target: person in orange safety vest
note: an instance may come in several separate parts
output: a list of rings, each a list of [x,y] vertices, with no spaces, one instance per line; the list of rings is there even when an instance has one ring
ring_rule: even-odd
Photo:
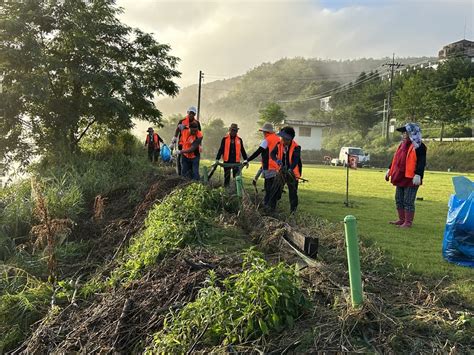
[[[277,163],[280,168],[280,176],[282,180],[278,185],[277,192],[272,197],[275,204],[280,199],[283,188],[285,184],[288,186],[288,190],[290,205],[290,210],[292,214],[296,211],[298,204],[298,197],[297,193],[298,187],[298,182],[302,173],[301,148],[294,139],[295,135],[295,131],[293,127],[288,126],[282,128],[278,134],[282,138],[280,140],[271,152],[271,159]]]
[[[236,163],[240,163],[241,159],[241,155],[244,160],[247,159],[247,154],[244,147],[243,140],[238,135],[238,129],[239,131],[238,124],[232,123],[229,129],[229,133],[223,138],[222,138],[220,147],[216,157],[216,164],[220,159],[222,155],[223,159],[223,162],[230,164]],[[232,171],[234,179],[240,172],[240,167],[236,166],[237,167],[224,167],[224,186],[229,186],[230,182],[230,176]]]
[[[248,165],[248,163],[260,155],[261,155],[262,165],[262,174],[264,178],[264,186],[265,192],[264,201],[264,205],[274,211],[277,202],[270,198],[273,193],[274,195],[273,186],[279,168],[277,163],[270,158],[270,153],[274,148],[280,139],[275,132],[272,123],[266,122],[260,130],[263,134],[264,138],[257,150],[243,162],[243,165]]]
[[[181,165],[182,163],[181,175],[185,177],[191,178],[198,181],[200,180],[199,169],[201,146],[203,135],[199,129],[198,121],[195,121],[190,123],[188,128],[189,132],[185,132],[184,136],[186,137],[182,143],[182,149],[176,152],[181,156]]]
[[[411,228],[415,213],[415,202],[418,189],[422,184],[426,162],[426,154],[427,148],[421,140],[421,131],[418,125],[413,123],[409,123],[404,126],[396,129],[402,133],[402,141],[399,146],[386,173],[385,178],[388,182],[390,178],[392,184],[396,187],[395,199],[398,215],[398,220],[389,222],[389,223],[401,228]]]
[[[148,157],[151,162],[157,162],[160,155],[160,142],[163,143],[163,141],[160,136],[156,133],[154,131],[152,127],[148,127],[147,134],[145,142],[145,147],[148,147]]]

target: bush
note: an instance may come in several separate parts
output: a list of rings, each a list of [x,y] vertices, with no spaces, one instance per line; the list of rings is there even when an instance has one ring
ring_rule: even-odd
[[[474,172],[474,142],[428,142],[427,144],[427,169],[434,170],[447,171],[449,168],[451,171],[464,172]]]
[[[145,221],[145,231],[133,238],[119,266],[112,274],[110,283],[122,282],[134,279],[140,276],[143,269],[153,264],[166,253],[172,250],[206,235],[208,228],[212,226],[211,218],[217,211],[229,203],[227,198],[223,196],[223,189],[210,189],[201,184],[194,183],[167,196],[162,202],[155,205],[149,213]]]
[[[30,327],[45,314],[49,306],[52,293],[52,288],[47,284],[38,280],[24,271],[20,269],[0,265],[0,353],[4,353],[10,350],[19,344],[30,331]]]
[[[176,314],[171,313],[165,321],[163,330],[155,334],[152,348],[148,349],[148,353],[185,353],[196,340],[201,337],[199,341],[206,346],[237,344],[272,333],[280,331],[287,326],[292,327],[295,319],[308,304],[301,289],[296,271],[281,263],[271,267],[259,254],[251,250],[244,255],[243,272],[226,278],[219,288],[215,273],[211,271],[206,287],[200,290],[196,300],[187,304],[183,309]]]

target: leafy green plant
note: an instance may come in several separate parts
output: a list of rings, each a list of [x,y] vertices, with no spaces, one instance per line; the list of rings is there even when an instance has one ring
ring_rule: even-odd
[[[223,189],[212,190],[200,184],[195,183],[173,193],[165,198],[162,202],[155,205],[149,213],[145,221],[145,231],[133,238],[119,266],[112,274],[111,282],[130,280],[138,278],[144,268],[153,264],[166,253],[185,244],[196,240],[206,235],[208,229],[212,224],[212,215],[223,206]]]
[[[295,270],[282,263],[272,266],[267,263],[260,254],[251,249],[244,256],[242,273],[231,276],[225,279],[220,287],[215,273],[211,271],[205,288],[201,289],[196,300],[187,304],[184,308],[175,314],[171,312],[164,323],[163,330],[155,334],[153,347],[147,350],[154,353],[184,353],[196,342],[200,341],[206,346],[233,344],[241,343],[264,336],[275,331],[280,331],[287,326],[292,327],[295,319],[304,309],[309,304],[301,290],[299,280]]]

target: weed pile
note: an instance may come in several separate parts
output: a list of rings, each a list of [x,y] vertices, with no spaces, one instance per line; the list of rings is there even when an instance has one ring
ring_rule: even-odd
[[[140,279],[129,283],[127,287],[120,287],[114,291],[97,294],[94,298],[76,305],[70,304],[54,317],[43,321],[33,335],[20,349],[27,353],[72,353],[77,352],[92,353],[121,352],[125,353],[138,352],[144,349],[154,333],[160,330],[168,313],[172,310],[177,311],[196,298],[199,290],[204,284],[210,269],[220,280],[240,271],[240,260],[226,256],[218,256],[201,248],[194,249],[186,248],[171,257],[164,259],[147,270]]]
[[[171,313],[166,320],[163,329],[154,335],[154,343],[148,352],[155,353],[182,353],[197,350],[197,342],[201,349],[210,346],[236,344],[243,344],[274,332],[279,332],[287,326],[293,327],[294,321],[308,304],[304,294],[301,290],[299,280],[295,270],[282,263],[272,266],[267,263],[260,254],[250,250],[245,254],[241,273],[233,275],[223,280],[219,280],[215,272],[211,272],[206,286],[200,290],[196,300],[189,303],[177,313]]]
[[[222,189],[210,189],[200,184],[192,184],[182,189],[176,190],[152,208],[144,222],[145,229],[132,239],[117,267],[112,274],[111,283],[123,282],[139,278],[143,269],[154,264],[167,253],[192,242],[202,238],[212,226],[212,221],[217,211],[224,207],[224,194]]]

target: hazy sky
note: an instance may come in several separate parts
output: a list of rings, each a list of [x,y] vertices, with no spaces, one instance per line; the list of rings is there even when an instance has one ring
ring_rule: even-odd
[[[263,62],[270,62],[285,57],[317,57],[325,59],[339,59],[369,57],[379,58],[389,56],[394,52],[398,56],[436,56],[438,51],[445,44],[462,39],[465,31],[467,39],[473,40],[474,0],[419,1],[395,0],[338,1],[324,0],[301,1],[297,0],[253,0],[188,1],[178,0],[171,1],[157,0],[117,0],[118,5],[124,8],[123,21],[130,25],[155,34],[157,41],[172,45],[172,54],[181,58],[179,69],[183,76],[178,82],[182,87],[197,82],[199,69],[206,74],[206,81],[212,81],[220,77],[229,77],[241,74]]]

